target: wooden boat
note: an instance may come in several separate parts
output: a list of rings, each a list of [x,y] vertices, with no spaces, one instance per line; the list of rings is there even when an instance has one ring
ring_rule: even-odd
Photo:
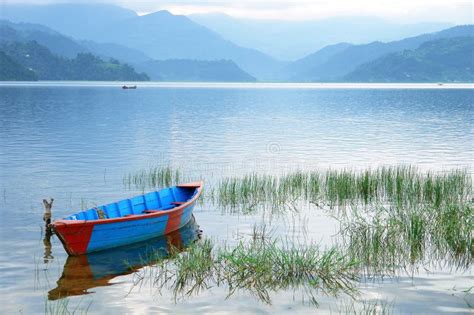
[[[159,260],[166,258],[171,252],[182,251],[194,242],[200,237],[200,230],[195,220],[192,216],[190,221],[180,229],[163,236],[141,242],[89,254],[77,256],[69,256],[65,263],[61,277],[57,281],[57,287],[48,292],[48,300],[56,300],[73,296],[83,295],[93,293],[92,289],[96,287],[108,286],[114,283],[112,280],[118,276],[128,275],[143,267],[154,264]]]
[[[184,226],[191,218],[194,206],[202,191],[203,182],[196,182],[179,185],[101,206],[76,213],[61,220],[57,220],[52,223],[52,227],[68,254],[74,256],[104,250],[142,241],[172,232]]]
[[[124,85],[123,84],[122,89],[137,89],[137,86],[136,85],[130,86]]]

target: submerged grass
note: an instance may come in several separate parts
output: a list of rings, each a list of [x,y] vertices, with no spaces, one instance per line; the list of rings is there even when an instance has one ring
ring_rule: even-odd
[[[429,265],[442,264],[447,263],[457,268],[466,269],[470,266],[474,253],[474,242],[472,234],[474,230],[474,207],[470,204],[450,204],[441,208],[431,205],[423,205],[400,208],[396,206],[387,207],[379,206],[371,216],[365,215],[356,215],[341,220],[341,233],[346,246],[348,255],[361,262],[367,274],[382,274],[388,272],[394,272],[403,268],[412,267],[416,264],[425,262]]]
[[[318,292],[334,295],[341,293],[350,294],[356,294],[357,264],[354,260],[348,259],[336,248],[322,250],[317,246],[297,247],[283,244],[274,239],[266,237],[255,237],[248,241],[243,241],[233,248],[225,246],[217,246],[208,238],[192,245],[186,252],[176,255],[173,259],[165,260],[156,265],[157,270],[153,282],[160,288],[172,289],[176,298],[182,298],[196,294],[203,290],[216,286],[228,288],[228,298],[238,291],[247,291],[265,303],[271,304],[270,293],[281,290],[302,288],[312,303],[317,304],[314,294]]]
[[[353,300],[345,301],[337,306],[337,310],[329,312],[332,314],[360,315],[386,315],[393,314],[393,305],[385,301],[381,301],[377,300],[374,301],[366,300],[357,301]]]
[[[243,176],[209,180],[206,186],[206,203],[211,203],[222,209],[239,212],[249,212],[268,207],[279,210],[293,209],[295,204],[313,204],[323,209],[340,221],[340,247],[325,251],[313,246],[308,247],[292,245],[283,246],[264,237],[241,243],[234,248],[218,247],[208,240],[195,244],[185,253],[158,265],[159,271],[154,278],[164,286],[171,283],[176,297],[190,295],[208,287],[226,285],[230,296],[240,289],[250,292],[266,303],[270,303],[269,292],[303,286],[312,300],[315,289],[328,293],[345,292],[349,294],[355,290],[354,283],[358,272],[368,275],[381,275],[390,274],[420,265],[448,264],[453,267],[465,270],[471,266],[474,250],[474,200],[472,196],[472,177],[467,170],[452,170],[441,172],[421,171],[412,166],[395,166],[362,170],[295,171],[279,176],[253,173]],[[152,169],[133,176],[129,175],[124,182],[152,187],[169,185],[183,179],[181,172],[168,167]]]
[[[58,315],[62,315],[87,314],[92,303],[92,302],[88,303],[85,307],[81,305],[82,301],[81,299],[76,306],[72,307],[70,305],[70,301],[68,298],[62,299],[52,302],[47,299],[46,297],[45,302],[44,314]]]

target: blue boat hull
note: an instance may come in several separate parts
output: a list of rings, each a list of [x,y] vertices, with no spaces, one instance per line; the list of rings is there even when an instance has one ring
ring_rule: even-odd
[[[63,244],[67,252],[71,255],[79,255],[108,249],[142,241],[170,233],[186,225],[192,217],[193,210],[202,190],[202,183],[190,183],[169,188],[87,210],[76,213],[64,219],[53,222],[53,228]]]
[[[132,243],[138,242],[166,234],[166,228],[170,218],[170,215],[163,215],[163,216],[132,221],[119,222],[110,224],[94,225],[87,249],[88,253],[125,245]],[[194,206],[194,203],[193,205],[186,207],[181,214],[180,222],[176,227],[177,230],[188,223],[191,217]]]

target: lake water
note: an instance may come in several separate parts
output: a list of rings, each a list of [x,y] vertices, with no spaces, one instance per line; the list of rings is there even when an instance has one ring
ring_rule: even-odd
[[[53,213],[55,218],[63,217],[86,205],[102,204],[138,194],[123,185],[123,175],[158,164],[178,167],[188,174],[216,178],[253,172],[279,173],[296,169],[363,168],[384,165],[413,164],[421,169],[440,170],[455,168],[472,168],[474,160],[474,91],[472,85],[408,85],[240,84],[140,83],[138,90],[122,90],[117,83],[38,82],[25,84],[5,83],[0,85],[0,210],[2,214],[0,248],[0,313],[40,313],[57,301],[48,301],[48,293],[64,283],[64,268],[86,273],[79,260],[69,260],[59,241],[53,236],[51,249],[44,247],[42,228],[42,198],[55,198]],[[269,306],[243,291],[226,300],[226,289],[213,288],[196,296],[175,302],[171,292],[158,292],[150,287],[133,288],[134,270],[109,272],[107,280],[76,284],[76,294],[68,298],[69,307],[89,308],[89,313],[174,313],[179,312],[206,313],[311,313],[315,308],[302,303],[296,292],[277,292],[272,295],[273,305]],[[425,272],[422,267],[418,272],[387,280],[362,282],[360,291],[368,299],[387,300],[396,312],[435,313],[470,313],[469,304],[474,303],[472,295],[461,290],[474,286],[473,270]],[[283,235],[302,235],[300,227],[305,226],[305,237],[325,245],[336,232],[335,223],[320,211],[314,210],[273,218],[270,222],[260,214],[230,214],[204,203],[195,210],[195,218],[204,236],[232,243],[249,235],[255,223],[264,221]],[[319,312],[337,312],[338,299],[321,296]]]

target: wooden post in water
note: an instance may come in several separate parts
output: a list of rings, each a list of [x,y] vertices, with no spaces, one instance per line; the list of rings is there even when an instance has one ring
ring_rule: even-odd
[[[51,232],[51,228],[50,225],[51,221],[52,213],[51,211],[54,200],[52,197],[49,202],[45,199],[43,199],[43,203],[45,210],[44,214],[43,215],[43,219],[45,223],[45,227],[47,232]]]

